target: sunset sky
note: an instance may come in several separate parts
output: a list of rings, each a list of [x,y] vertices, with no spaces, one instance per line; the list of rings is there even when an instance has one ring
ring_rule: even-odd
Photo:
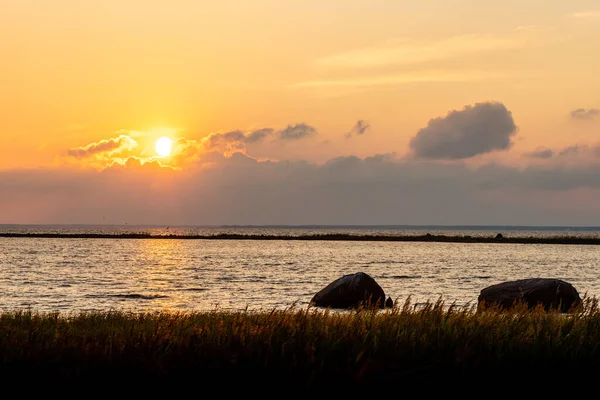
[[[5,0],[0,3],[0,110],[0,224],[162,224],[167,225],[274,224],[541,225],[600,226],[600,3],[596,0],[508,0],[501,2],[462,0],[271,0],[171,1],[139,0]],[[161,156],[154,144],[163,136],[167,146]]]

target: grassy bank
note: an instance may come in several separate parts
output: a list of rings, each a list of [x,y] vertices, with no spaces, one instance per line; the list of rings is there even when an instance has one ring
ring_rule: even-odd
[[[478,313],[474,308],[447,307],[441,301],[416,308],[409,300],[388,311],[363,310],[342,312],[314,309],[294,309],[259,312],[150,313],[146,314],[118,312],[63,314],[42,314],[26,311],[0,313],[0,376],[9,382],[27,380],[39,382],[100,384],[100,388],[110,384],[193,385],[204,389],[221,385],[224,381],[255,388],[282,385],[299,389],[327,387],[364,388],[397,385],[404,387],[449,384],[457,381],[482,383],[508,379],[512,382],[529,381],[534,377],[559,375],[561,380],[594,378],[600,370],[600,315],[596,299],[585,299],[579,311],[569,315],[519,308],[510,313],[493,310]]]

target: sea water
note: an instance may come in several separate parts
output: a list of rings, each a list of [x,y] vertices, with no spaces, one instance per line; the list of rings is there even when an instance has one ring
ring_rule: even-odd
[[[313,295],[328,284],[343,275],[361,271],[371,275],[391,298],[402,305],[409,298],[413,305],[441,300],[447,305],[469,306],[475,304],[481,288],[503,281],[535,277],[559,278],[573,284],[581,296],[600,297],[600,245],[420,242],[288,240],[289,236],[323,233],[336,233],[390,235],[418,235],[422,234],[488,236],[501,233],[505,236],[575,236],[600,237],[600,228],[478,227],[190,227],[32,226],[0,225],[0,232],[59,233],[149,233],[153,235],[202,235],[224,233],[255,234],[281,236],[280,240],[238,240],[158,238],[153,239],[0,237],[0,309],[7,310],[59,311],[63,312],[119,310],[136,312],[156,311],[267,310],[307,307]]]

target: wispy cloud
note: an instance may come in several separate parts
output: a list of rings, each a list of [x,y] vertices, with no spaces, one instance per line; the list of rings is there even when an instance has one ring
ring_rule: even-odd
[[[403,65],[444,59],[478,53],[487,53],[495,51],[517,49],[528,47],[536,44],[536,37],[532,29],[520,29],[505,35],[475,34],[461,35],[439,40],[425,41],[420,41],[403,38],[391,41],[386,44],[352,50],[330,55],[319,59],[315,62],[319,67],[328,68],[368,68],[395,65]]]
[[[600,10],[589,10],[591,11],[575,12],[568,15],[572,18],[600,18]]]
[[[535,32],[540,30],[540,27],[536,25],[522,25],[515,28],[516,33],[517,32],[522,31],[531,32]]]
[[[416,83],[455,82],[465,82],[480,81],[494,79],[502,79],[512,77],[505,73],[495,73],[479,71],[446,71],[434,70],[432,71],[408,72],[407,73],[388,75],[380,75],[368,77],[362,77],[350,79],[342,79],[306,81],[293,84],[290,87],[297,88],[341,87],[367,87],[387,85],[399,85]]]
[[[358,120],[351,130],[344,135],[348,139],[352,137],[354,135],[362,135],[370,129],[370,124],[363,120]]]

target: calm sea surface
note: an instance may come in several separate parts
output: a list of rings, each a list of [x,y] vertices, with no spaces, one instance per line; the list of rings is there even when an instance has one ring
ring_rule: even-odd
[[[59,238],[0,238],[0,309],[5,310],[31,309],[37,311],[59,311],[64,312],[97,310],[150,311],[264,310],[307,306],[314,293],[342,275],[362,271],[372,276],[392,298],[403,303],[409,295],[414,304],[442,299],[446,304],[473,305],[481,289],[501,281],[533,277],[549,277],[567,280],[583,295],[600,297],[600,245],[552,245],[493,243],[372,242],[366,241],[301,241],[285,240],[284,236],[318,233],[340,233],[390,235],[449,235],[491,236],[501,232],[504,236],[555,236],[600,237],[600,228],[518,227],[166,227],[91,226],[34,226],[0,225],[0,232],[67,233],[148,233],[156,235],[209,235],[223,233],[282,235],[282,240],[93,239]]]

